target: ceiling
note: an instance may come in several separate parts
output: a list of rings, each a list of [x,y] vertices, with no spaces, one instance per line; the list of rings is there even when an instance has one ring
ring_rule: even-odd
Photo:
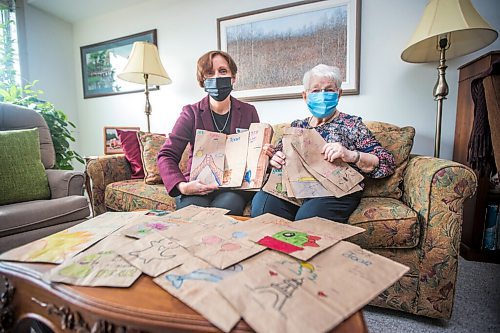
[[[123,8],[138,4],[145,1],[143,0],[27,0],[26,2],[30,5],[66,21],[72,23],[94,16],[104,14]]]

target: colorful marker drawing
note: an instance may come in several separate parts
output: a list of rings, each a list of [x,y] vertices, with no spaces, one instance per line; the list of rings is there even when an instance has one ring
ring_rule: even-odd
[[[129,237],[136,238],[142,238],[150,234],[155,231],[164,231],[169,229],[173,227],[177,227],[178,224],[170,222],[154,221],[146,222],[140,223],[129,228],[123,231],[122,234]]]
[[[196,180],[200,179],[206,184],[211,184],[215,182],[218,186],[222,185],[224,174],[224,169],[217,166],[212,155],[206,155],[203,159],[191,172],[190,176],[192,180]],[[196,154],[201,156],[203,154],[200,150]]]
[[[306,277],[312,281],[316,280],[317,276],[316,270],[315,266],[311,263],[306,261],[294,260],[281,260],[275,264],[286,268],[288,271],[293,273],[298,276]]]
[[[222,185],[224,174],[224,156],[226,135],[222,133],[218,133],[197,129],[196,134],[190,176],[190,181],[199,180],[207,184],[215,184],[219,186]]]
[[[81,250],[82,245],[87,243],[94,237],[93,233],[86,231],[69,232],[66,230],[61,232],[51,235],[33,243],[32,244],[33,251],[27,251],[25,258],[28,261],[52,262],[57,263],[62,262],[70,254]]]
[[[139,276],[142,273],[135,267],[131,265],[115,252],[111,250],[104,250],[83,252],[44,274],[44,279],[53,282],[58,282],[82,286],[130,287]]]
[[[102,251],[86,255],[85,255],[77,259],[75,257],[75,262],[65,267],[61,268],[57,273],[61,276],[71,278],[84,278],[90,276],[93,272],[96,278],[105,278],[113,276],[126,277],[132,277],[137,273],[137,269],[127,263],[113,251]]]
[[[165,238],[157,241],[154,240],[149,242],[149,246],[143,249],[138,250],[130,252],[129,253],[130,256],[140,261],[144,264],[148,264],[155,260],[169,260],[175,258],[176,254],[172,253],[172,250],[177,249],[181,246],[179,244],[168,239]]]
[[[277,282],[273,282],[268,285],[257,287],[253,289],[256,294],[269,294],[275,297],[272,301],[272,307],[283,315],[285,315],[280,312],[288,300],[292,297],[294,293],[303,283],[303,278],[285,278],[281,277],[282,280]],[[278,275],[274,275],[275,277]]]
[[[233,275],[243,270],[243,265],[237,264],[222,270],[216,268],[212,268],[198,269],[193,271],[187,274],[181,275],[169,274],[165,275],[166,280],[170,282],[175,288],[180,289],[186,280],[198,280],[210,282],[217,283],[221,281],[225,278],[229,276]]]
[[[275,235],[270,236],[266,236],[259,240],[258,243],[259,244],[278,251],[286,253],[291,253],[304,250],[304,246],[315,247],[319,247],[319,245],[315,242],[321,239],[321,237],[312,235],[302,232],[290,230],[286,230],[273,234]]]

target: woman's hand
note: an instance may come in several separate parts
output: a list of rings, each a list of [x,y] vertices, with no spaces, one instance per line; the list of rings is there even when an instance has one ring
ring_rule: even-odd
[[[213,191],[218,189],[218,186],[214,184],[210,185],[205,184],[199,180],[193,180],[195,181],[186,182],[182,182],[177,185],[178,190],[184,195],[205,195]]]
[[[285,158],[286,158],[285,154],[281,151],[277,151],[272,157],[270,161],[271,166],[272,166],[277,169],[281,169],[284,164],[285,164]]]
[[[346,148],[339,142],[335,142],[333,143],[328,143],[323,146],[322,150],[322,154],[324,154],[324,159],[332,162],[337,159],[341,159],[343,161],[347,163],[353,163],[357,158],[357,151],[352,151]]]
[[[265,153],[265,154],[271,158],[272,158],[275,152],[275,146],[271,144],[269,144],[265,143],[262,149]]]

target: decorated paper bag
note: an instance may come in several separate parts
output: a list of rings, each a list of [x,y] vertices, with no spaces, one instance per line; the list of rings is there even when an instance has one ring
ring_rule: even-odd
[[[158,232],[165,237],[172,238],[176,240],[185,240],[189,239],[193,237],[200,232],[220,229],[228,226],[235,223],[233,219],[231,219],[224,215],[207,215],[203,219],[194,221],[190,223],[179,224],[178,228],[173,228]]]
[[[218,219],[213,219],[211,224],[206,224],[199,228],[199,224],[191,224],[184,227],[182,234],[178,233],[175,237],[183,247],[187,249],[191,254],[204,260],[219,269],[224,269],[235,264],[264,250],[266,248],[249,240],[249,233],[244,229],[254,224],[248,222],[232,223]]]
[[[152,234],[157,231],[161,232],[168,229],[178,227],[178,224],[171,222],[165,222],[153,219],[148,219],[128,227],[121,232],[124,235],[133,238],[139,239],[147,236]]]
[[[228,268],[224,270],[220,270],[199,259],[192,257],[181,266],[172,270],[167,273],[156,278],[153,281],[171,294],[198,312],[209,321],[223,331],[228,332],[239,322],[240,316],[228,302],[215,290],[215,286],[229,276],[236,275],[243,271],[243,265],[239,264]]]
[[[230,277],[217,286],[217,290],[229,301],[251,327],[258,332],[325,332],[330,330],[368,303],[380,293],[399,279],[409,268],[383,257],[364,250],[354,244],[342,241],[327,250],[309,262],[299,261],[289,257],[284,257],[280,260],[250,267],[236,277]]]
[[[248,141],[248,147],[246,159],[246,169],[241,187],[241,189],[259,189],[263,186],[269,160],[269,158],[262,149],[265,144],[271,142],[273,130],[271,125],[263,123],[251,123],[248,133],[249,136]]]
[[[248,231],[250,239],[261,245],[286,254],[301,260],[307,260],[337,243],[341,240],[347,238],[364,231],[365,229],[332,221],[318,217],[315,217],[294,222],[287,225],[280,225],[272,223],[266,223],[266,227],[255,228],[254,230]],[[255,224],[258,222],[254,222],[250,224]]]
[[[283,152],[286,156],[286,163],[283,167],[286,173],[291,189],[289,191],[287,183],[287,192],[291,192],[295,198],[301,199],[308,198],[332,196],[333,194],[329,191],[303,167],[301,160],[291,144],[292,138],[294,136],[288,135],[284,135],[282,140],[283,146]]]
[[[269,176],[267,181],[263,187],[262,190],[267,193],[271,194],[276,197],[292,203],[295,205],[300,206],[303,200],[296,199],[292,197],[288,196],[287,190],[283,184],[282,177],[282,169],[273,168]]]
[[[85,286],[128,287],[141,275],[141,271],[123,259],[114,249],[125,246],[135,241],[124,236],[115,234],[109,236],[102,242],[97,244],[74,257],[68,259],[63,263],[45,274],[43,278],[53,282],[60,282],[74,285]]]
[[[190,255],[187,251],[174,240],[164,237],[158,233],[154,232],[149,235],[139,240],[134,241],[125,247],[121,247],[118,253],[121,257],[144,273],[150,276],[155,277],[165,272],[182,264]]]
[[[230,210],[220,208],[212,207],[202,207],[194,205],[189,205],[168,214],[164,216],[157,217],[158,220],[164,222],[170,222],[179,224],[194,223],[192,222],[202,221],[212,216],[220,216],[226,214]]]
[[[349,191],[360,182],[365,178],[358,172],[346,163],[341,161],[336,161],[333,163],[325,160],[323,154],[321,154],[322,149],[326,142],[316,130],[312,129],[308,129],[303,131],[301,136],[295,136],[291,138],[290,142],[297,152],[309,166],[326,179],[328,180],[345,192]]]
[[[342,197],[349,194],[362,190],[362,187],[358,184],[353,187],[348,191],[346,192],[340,188],[327,178],[326,178],[321,174],[311,167],[303,158],[300,154],[297,154],[301,162],[303,167],[316,179],[334,196],[338,198]],[[295,148],[294,146],[294,150],[296,150]]]
[[[190,181],[199,180],[208,185],[213,184],[220,186],[223,181],[225,148],[226,134],[213,132],[197,129],[196,134],[190,176]]]
[[[248,149],[249,139],[249,131],[239,133],[230,135],[227,136],[225,150],[225,161],[223,185],[220,187],[238,187],[242,185],[247,163],[247,158],[246,153]]]
[[[141,218],[142,213],[118,212],[108,212],[103,214],[65,230],[56,233],[19,247],[6,252],[0,255],[0,260],[13,261],[35,262],[54,263],[58,264],[87,248],[123,226],[128,224]]]

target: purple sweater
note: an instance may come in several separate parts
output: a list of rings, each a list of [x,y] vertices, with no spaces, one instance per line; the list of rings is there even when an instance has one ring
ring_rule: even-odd
[[[184,106],[181,113],[174,126],[165,143],[158,154],[158,163],[159,171],[166,189],[171,197],[181,195],[176,186],[180,182],[188,181],[191,168],[195,137],[197,128],[210,131],[216,131],[214,127],[213,121],[209,105],[209,99],[208,95],[200,101],[194,104]],[[236,128],[243,128],[248,129],[251,123],[256,123],[260,122],[255,107],[231,97],[231,111],[230,134],[236,133]],[[187,171],[183,174],[178,166],[186,146],[190,142],[190,151],[187,166]]]

